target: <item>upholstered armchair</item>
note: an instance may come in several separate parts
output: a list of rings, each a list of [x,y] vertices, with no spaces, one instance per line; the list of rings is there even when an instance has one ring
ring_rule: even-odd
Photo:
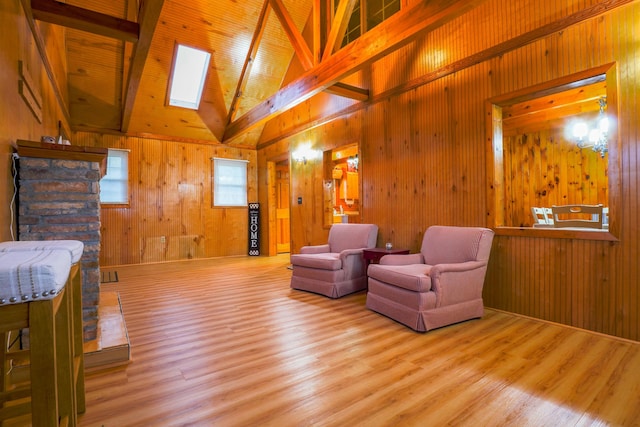
[[[333,298],[338,298],[351,293],[366,289],[366,266],[363,256],[363,249],[376,246],[378,227],[372,224],[340,224],[333,224],[329,232],[327,244],[302,247],[299,254],[291,254],[292,273],[291,288],[313,292]]]
[[[366,300],[366,307],[391,318],[417,331],[422,332],[470,319],[482,317],[484,311],[482,295],[482,291],[494,234],[492,230],[484,228],[443,226],[430,226],[424,234],[420,253],[405,255],[386,255],[382,257],[379,264],[373,264],[368,267],[368,292]]]

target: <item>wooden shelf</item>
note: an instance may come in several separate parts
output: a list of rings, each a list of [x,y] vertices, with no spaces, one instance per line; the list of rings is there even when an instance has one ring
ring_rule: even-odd
[[[41,142],[22,140],[17,140],[17,152],[20,157],[28,157],[54,159],[87,161],[99,163],[102,177],[106,174],[106,165],[108,149],[99,147],[92,147],[54,144]]]

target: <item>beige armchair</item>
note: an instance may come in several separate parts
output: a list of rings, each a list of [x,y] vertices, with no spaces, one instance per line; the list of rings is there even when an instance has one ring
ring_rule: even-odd
[[[366,289],[366,266],[362,253],[364,248],[376,247],[378,227],[372,224],[341,224],[333,224],[329,232],[328,243],[323,245],[309,246],[302,247],[299,254],[291,254],[292,274],[290,288],[312,292],[335,298]]]
[[[420,253],[405,255],[386,255],[382,257],[379,264],[371,264],[368,269],[368,292],[366,300],[366,307],[391,318],[417,331],[422,332],[470,319],[482,317],[484,311],[482,293],[494,233],[491,229],[470,227],[432,226],[425,231]]]

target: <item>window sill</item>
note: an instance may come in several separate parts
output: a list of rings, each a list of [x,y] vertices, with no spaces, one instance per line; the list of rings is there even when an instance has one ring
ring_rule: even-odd
[[[608,241],[619,241],[619,239],[606,229],[587,229],[565,228],[544,228],[522,227],[497,227],[493,229],[496,235],[501,236],[516,236],[525,237],[544,238],[567,239],[593,240]]]
[[[126,208],[130,208],[130,204],[128,203],[101,203],[101,209],[107,209]]]

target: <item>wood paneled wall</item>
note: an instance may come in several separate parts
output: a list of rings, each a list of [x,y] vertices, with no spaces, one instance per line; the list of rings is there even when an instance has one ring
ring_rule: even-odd
[[[248,198],[249,202],[257,200],[256,152],[226,146],[82,132],[74,134],[74,143],[79,145],[129,149],[130,203],[128,207],[103,207],[101,212],[102,232],[101,266],[106,266],[237,255],[246,255],[248,251],[248,208],[220,208],[212,206],[212,157],[248,160]]]
[[[68,129],[68,123],[64,109],[59,104],[25,17],[20,0],[5,0],[0,3],[0,27],[2,31],[0,38],[0,241],[7,241],[13,238],[17,239],[16,226],[17,217],[12,219],[10,207],[14,192],[14,186],[12,178],[11,154],[18,139],[39,141],[42,135],[58,135],[58,122],[61,122],[64,129]],[[24,69],[30,76],[35,90],[40,101],[40,120],[33,114],[19,93],[19,83],[21,79],[18,64],[19,60],[23,65]],[[44,24],[40,26],[44,33],[50,35],[53,58],[51,70],[59,81],[65,74],[63,64],[55,54],[59,51],[53,40],[61,38],[60,29]]]
[[[531,227],[534,221],[529,207],[550,207],[554,205],[577,204],[602,204],[608,207],[608,154],[604,157],[590,149],[578,149],[575,141],[568,141],[563,137],[564,129],[551,129],[537,132],[528,133],[504,138],[504,151],[505,175],[509,177],[505,182],[505,225],[517,227]]]
[[[602,2],[579,0],[537,0],[509,2],[490,0],[453,22],[381,60],[362,72],[370,79],[371,101],[360,108],[346,108],[343,115],[333,111],[330,120],[307,119],[309,111],[320,111],[313,98],[297,108],[296,112],[275,118],[267,129],[279,129],[281,139],[267,133],[258,156],[260,165],[309,141],[319,152],[357,140],[361,144],[362,220],[380,226],[378,242],[392,241],[395,246],[418,250],[424,230],[432,224],[487,226],[488,198],[484,105],[488,99],[611,62],[618,63],[619,78],[617,130],[621,148],[621,218],[619,242],[496,235],[484,292],[487,306],[640,341],[639,243],[640,166],[638,109],[640,70],[637,29],[640,24],[640,3],[636,1],[599,15]],[[321,163],[292,164],[292,253],[305,244],[318,244],[326,240],[327,229],[322,228]],[[302,197],[303,205],[296,205],[297,197]],[[265,180],[260,179],[261,195]]]

